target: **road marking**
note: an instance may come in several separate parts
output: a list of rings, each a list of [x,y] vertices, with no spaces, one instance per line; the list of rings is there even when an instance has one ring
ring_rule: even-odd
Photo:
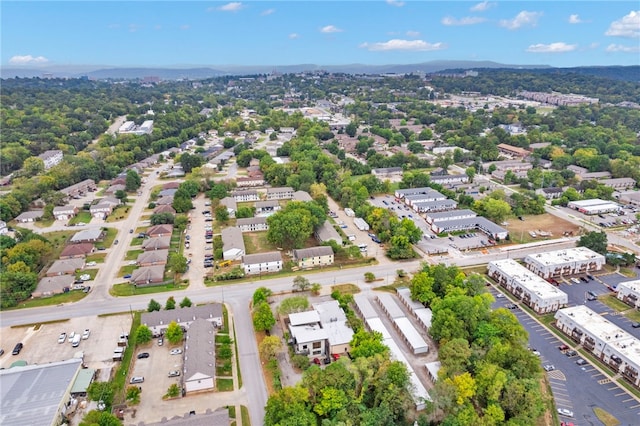
[[[617,397],[619,396],[626,395],[628,394],[626,392],[623,392],[613,395]]]
[[[625,400],[623,400],[624,403],[629,402],[634,400],[634,398],[629,398]],[[637,405],[640,406],[640,404]]]
[[[636,405],[631,406],[628,408],[634,409],[640,407],[640,404],[636,404]],[[640,413],[637,414],[640,415]]]
[[[549,372],[548,371],[548,376],[551,377],[552,377],[558,380],[566,381],[566,377],[564,373],[562,371],[558,370],[553,370]]]
[[[604,379],[598,380],[598,383],[602,385],[606,384],[611,383],[611,379],[610,378],[606,378]]]

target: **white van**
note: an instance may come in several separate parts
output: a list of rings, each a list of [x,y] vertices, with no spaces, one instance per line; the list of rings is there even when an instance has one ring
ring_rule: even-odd
[[[361,252],[365,252],[367,251],[367,247],[369,247],[365,244],[362,244],[358,245],[358,246]]]
[[[73,338],[72,343],[72,347],[78,347],[80,343],[82,335],[81,337],[81,335],[77,333]]]
[[[355,234],[351,234],[347,235],[349,241],[355,241],[356,237]]]

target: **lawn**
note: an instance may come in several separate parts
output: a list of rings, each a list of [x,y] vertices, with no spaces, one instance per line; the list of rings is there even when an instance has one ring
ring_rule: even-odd
[[[90,276],[90,280],[91,280],[95,279],[96,274],[97,276],[98,269],[83,269],[85,270],[80,270],[76,272],[76,279],[79,279],[80,276],[86,274],[87,274]]]
[[[544,215],[527,216],[523,216],[524,222],[516,218],[509,218],[505,227],[509,232],[511,241],[515,243],[524,243],[562,237],[564,232],[572,232],[574,236],[578,236],[580,227],[550,214],[542,214]],[[540,237],[539,235],[535,238],[529,234],[530,230],[538,234],[542,231],[552,234],[547,237]]]
[[[233,391],[233,379],[227,379],[217,378],[216,381],[216,386],[218,391],[221,392],[226,392]]]
[[[4,308],[3,311],[18,309],[39,307],[60,305],[60,304],[77,302],[85,297],[87,293],[84,293],[80,290],[76,290],[66,293],[58,294],[50,297],[29,299],[19,303],[16,307],[10,308]]]
[[[38,228],[46,228],[52,225],[55,221],[54,217],[49,219],[40,219],[35,222],[34,221],[34,226]]]
[[[122,220],[126,218],[130,212],[131,206],[127,205],[120,205],[114,209],[110,215],[106,218],[106,223],[110,223]]]
[[[245,245],[247,254],[261,253],[263,252],[274,251],[278,248],[274,244],[270,243],[267,239],[267,232],[252,232],[250,233],[243,233],[243,238]]]
[[[620,423],[614,416],[603,409],[598,407],[594,407],[594,413],[599,420],[606,426],[616,426],[620,425]]]
[[[52,244],[53,250],[51,254],[51,259],[57,259],[64,248],[66,244],[69,239],[74,233],[74,231],[58,231],[42,234],[48,241]]]
[[[119,276],[123,276],[129,274],[131,274],[136,268],[137,270],[137,265],[128,265],[121,267],[118,273]]]
[[[619,312],[623,312],[633,308],[616,298],[614,295],[605,295],[600,297],[597,299],[609,307]]]
[[[85,223],[85,224],[90,222],[92,218],[90,212],[86,211],[80,211],[76,216],[69,220],[69,225],[74,225],[78,223]]]
[[[104,263],[106,257],[106,253],[94,253],[86,257],[86,260],[87,262],[94,261],[97,263]]]
[[[125,260],[129,261],[134,260],[136,260],[138,256],[142,253],[144,253],[144,250],[138,249],[134,250],[131,250],[126,253]]]
[[[112,286],[110,290],[110,294],[117,297],[126,296],[133,296],[138,295],[160,293],[181,290],[186,288],[188,286],[176,285],[172,283],[161,285],[145,287],[136,288],[133,284],[127,283],[120,283]]]
[[[337,291],[341,294],[356,294],[360,292],[360,288],[357,286],[353,284],[349,283],[345,284],[341,284],[337,285],[331,287],[332,292]]]

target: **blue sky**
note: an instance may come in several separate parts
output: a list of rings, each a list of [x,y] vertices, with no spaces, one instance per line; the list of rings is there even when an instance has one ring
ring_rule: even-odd
[[[165,1],[43,1],[3,1],[1,5],[1,44],[0,63],[4,66],[98,65],[103,66],[283,65],[307,63],[326,65],[357,63],[369,64],[416,63],[434,60],[488,60],[511,64],[545,64],[562,67],[588,65],[640,65],[640,4],[636,1],[513,1],[491,2],[386,0],[370,1],[249,1],[245,2]]]

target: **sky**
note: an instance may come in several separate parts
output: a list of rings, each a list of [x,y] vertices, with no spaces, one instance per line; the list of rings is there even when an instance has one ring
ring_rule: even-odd
[[[636,1],[485,1],[481,2],[408,0],[346,1],[247,1],[219,2],[197,1],[22,1],[3,0],[0,5],[0,66],[5,67],[46,67],[68,65],[93,65],[119,67],[175,67],[229,65],[284,65],[303,64],[334,65],[358,63],[375,65],[420,63],[435,60],[486,60],[515,65],[541,64],[562,67],[597,65],[640,65],[640,3]]]

